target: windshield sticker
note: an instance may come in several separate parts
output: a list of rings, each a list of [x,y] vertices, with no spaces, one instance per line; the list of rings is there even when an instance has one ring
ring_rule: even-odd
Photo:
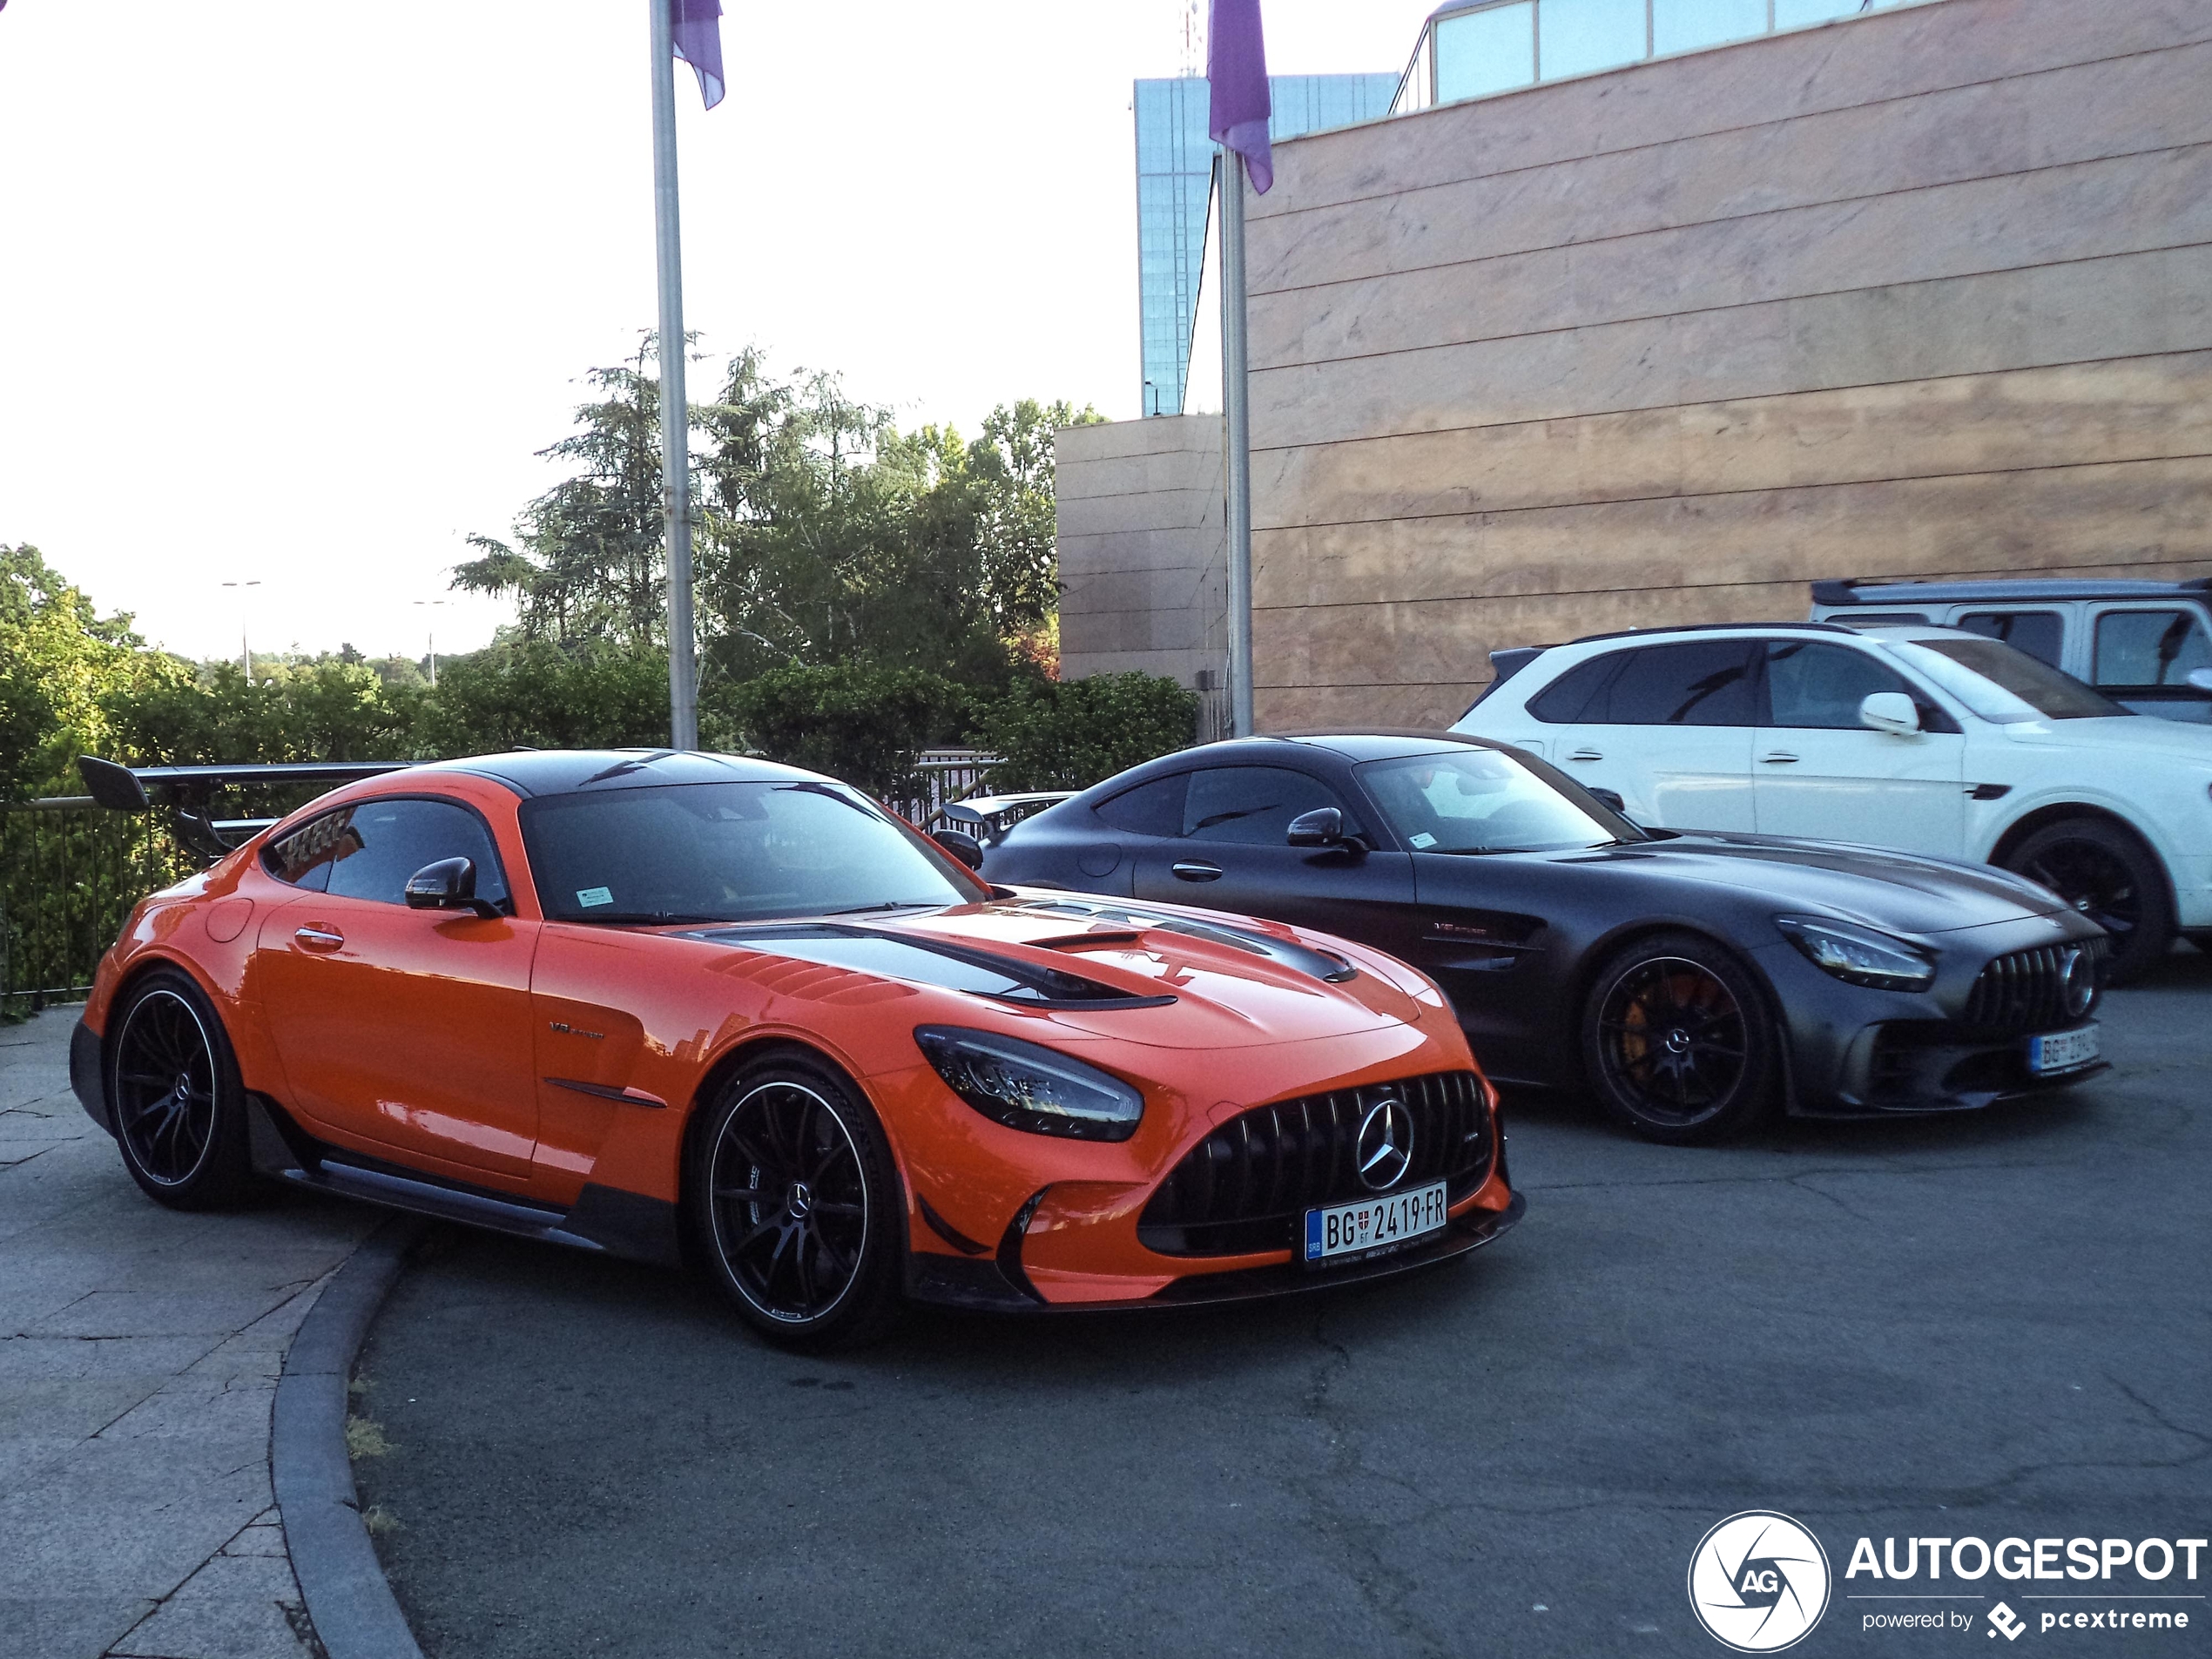
[[[1412,834],[1409,838],[1411,845],[1418,850],[1426,850],[1436,845],[1437,838],[1433,835],[1425,832]]]
[[[577,891],[577,899],[580,907],[590,907],[609,905],[613,901],[610,889],[605,887],[597,887]]]

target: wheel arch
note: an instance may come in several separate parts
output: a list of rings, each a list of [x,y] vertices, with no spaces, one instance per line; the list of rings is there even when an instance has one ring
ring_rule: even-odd
[[[1567,1051],[1573,1055],[1572,1072],[1585,1089],[1592,1087],[1582,1051],[1581,1029],[1585,1009],[1604,962],[1622,949],[1642,941],[1670,934],[1689,934],[1725,953],[1746,972],[1757,992],[1775,1034],[1784,1107],[1794,1110],[1797,1096],[1794,1059],[1787,1011],[1769,974],[1753,954],[1710,927],[1685,920],[1650,916],[1621,926],[1593,941],[1582,954],[1568,981],[1571,995],[1562,999]]]
[[[2027,840],[2045,828],[2074,819],[2089,819],[2121,832],[2139,845],[2152,860],[2160,874],[2170,914],[2178,915],[2178,897],[2171,870],[2155,840],[2121,813],[2104,806],[2077,801],[2059,801],[2039,806],[2023,814],[2002,832],[1988,853],[1987,863],[2008,868],[2006,860]]]
[[[820,1047],[785,1031],[752,1034],[738,1041],[711,1063],[688,1100],[678,1148],[678,1190],[679,1217],[686,1222],[691,1201],[691,1174],[708,1105],[730,1079],[746,1067],[780,1053],[827,1069],[865,1102],[881,1123],[883,1115],[850,1066]],[[884,1123],[883,1133],[894,1174],[900,1184],[900,1246],[907,1249],[905,1211],[909,1184],[896,1137]]]

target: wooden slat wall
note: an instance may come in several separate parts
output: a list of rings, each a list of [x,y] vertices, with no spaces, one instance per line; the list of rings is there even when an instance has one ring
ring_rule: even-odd
[[[1285,144],[1251,220],[1256,635],[1261,724],[1430,724],[1454,718],[1488,678],[1487,650],[1630,625],[1803,616],[1815,577],[2047,574],[2182,577],[2212,571],[2212,0],[1938,0],[1935,3]]]

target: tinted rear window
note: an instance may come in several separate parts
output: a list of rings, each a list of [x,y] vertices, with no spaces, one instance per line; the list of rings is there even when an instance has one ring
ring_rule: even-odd
[[[1182,833],[1184,802],[1190,774],[1177,773],[1136,786],[1096,806],[1096,815],[1112,828],[1131,833],[1163,838],[1177,837]]]
[[[1750,666],[1757,642],[1734,637],[1642,647],[1613,654],[1597,662],[1618,664],[1607,683],[1595,685],[1578,712],[1542,716],[1558,722],[1624,725],[1675,725],[1697,726],[1750,726],[1754,722]]]

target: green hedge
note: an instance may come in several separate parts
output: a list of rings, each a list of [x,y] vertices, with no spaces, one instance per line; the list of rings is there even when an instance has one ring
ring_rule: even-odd
[[[1132,672],[1096,676],[1075,681],[1020,685],[976,712],[974,740],[1003,759],[988,779],[995,789],[1083,788],[1141,761],[1189,745],[1194,739],[1198,706],[1197,697],[1170,678]]]

